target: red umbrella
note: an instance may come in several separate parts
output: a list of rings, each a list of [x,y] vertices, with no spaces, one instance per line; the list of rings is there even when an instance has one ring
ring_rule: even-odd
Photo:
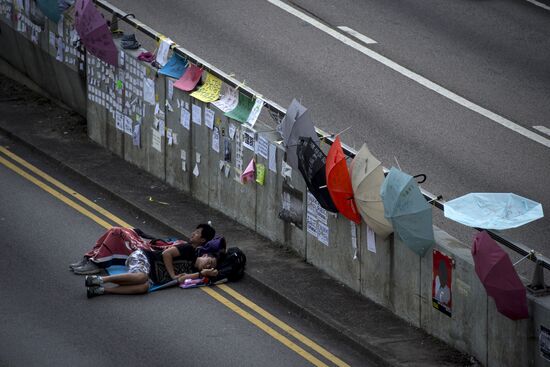
[[[529,317],[528,312],[526,293],[526,289],[516,272],[509,257],[489,235],[485,230],[476,235],[472,249],[472,255],[474,260],[476,273],[484,286],[488,295],[494,299],[498,311],[512,320],[524,319]]]
[[[352,184],[346,161],[346,157],[342,149],[339,136],[337,136],[328,153],[326,161],[326,178],[328,190],[335,205],[339,212],[349,219],[359,224],[362,220],[353,198],[353,191]]]
[[[104,61],[114,66],[118,66],[118,51],[113,41],[111,33],[102,14],[96,8],[92,0],[77,0],[75,7],[75,28],[79,36],[81,41],[89,52]]]

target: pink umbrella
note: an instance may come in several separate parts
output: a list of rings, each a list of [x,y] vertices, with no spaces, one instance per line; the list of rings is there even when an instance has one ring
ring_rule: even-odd
[[[472,254],[475,265],[475,270],[480,280],[484,286],[488,295],[494,299],[498,311],[507,317],[513,320],[529,318],[528,311],[526,293],[526,289],[516,272],[509,257],[489,235],[485,230],[476,235],[472,249]]]
[[[83,44],[89,52],[102,60],[116,67],[118,66],[118,51],[115,45],[110,31],[105,20],[101,14],[96,8],[92,0],[77,0],[75,7],[75,28]]]

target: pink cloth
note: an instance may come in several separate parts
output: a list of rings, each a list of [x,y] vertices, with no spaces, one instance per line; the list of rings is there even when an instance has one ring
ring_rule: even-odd
[[[88,252],[84,256],[89,258],[97,264],[101,266],[109,266],[113,260],[124,261],[134,251],[138,249],[149,250],[156,250],[168,247],[183,241],[167,242],[157,239],[153,245],[150,240],[143,239],[133,230],[128,228],[118,227],[113,227],[103,234],[97,241],[93,248]]]

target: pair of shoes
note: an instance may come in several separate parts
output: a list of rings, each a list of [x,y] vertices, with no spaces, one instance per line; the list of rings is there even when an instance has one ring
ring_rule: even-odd
[[[88,287],[97,287],[102,286],[104,282],[103,281],[102,277],[97,275],[86,275],[85,280],[85,286]]]
[[[104,294],[105,292],[103,291],[105,291],[104,287],[87,287],[87,298],[91,298],[99,296]]]
[[[140,47],[141,46],[139,42],[137,40],[134,34],[130,34],[122,36],[121,41],[121,47],[124,49],[136,49]]]
[[[87,263],[82,266],[73,268],[73,272],[76,274],[80,275],[99,274],[102,270],[102,268],[101,268],[91,261],[88,261]]]
[[[69,265],[70,270],[73,271],[75,268],[80,267],[85,265],[89,260],[88,258],[84,256],[79,262],[73,263]]]

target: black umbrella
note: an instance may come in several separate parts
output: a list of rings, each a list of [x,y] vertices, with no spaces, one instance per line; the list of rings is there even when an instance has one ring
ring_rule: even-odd
[[[338,211],[332,200],[327,187],[325,170],[326,164],[326,156],[321,149],[311,137],[300,137],[297,147],[298,167],[303,176],[309,190],[314,196],[322,207],[328,211],[336,213]]]

